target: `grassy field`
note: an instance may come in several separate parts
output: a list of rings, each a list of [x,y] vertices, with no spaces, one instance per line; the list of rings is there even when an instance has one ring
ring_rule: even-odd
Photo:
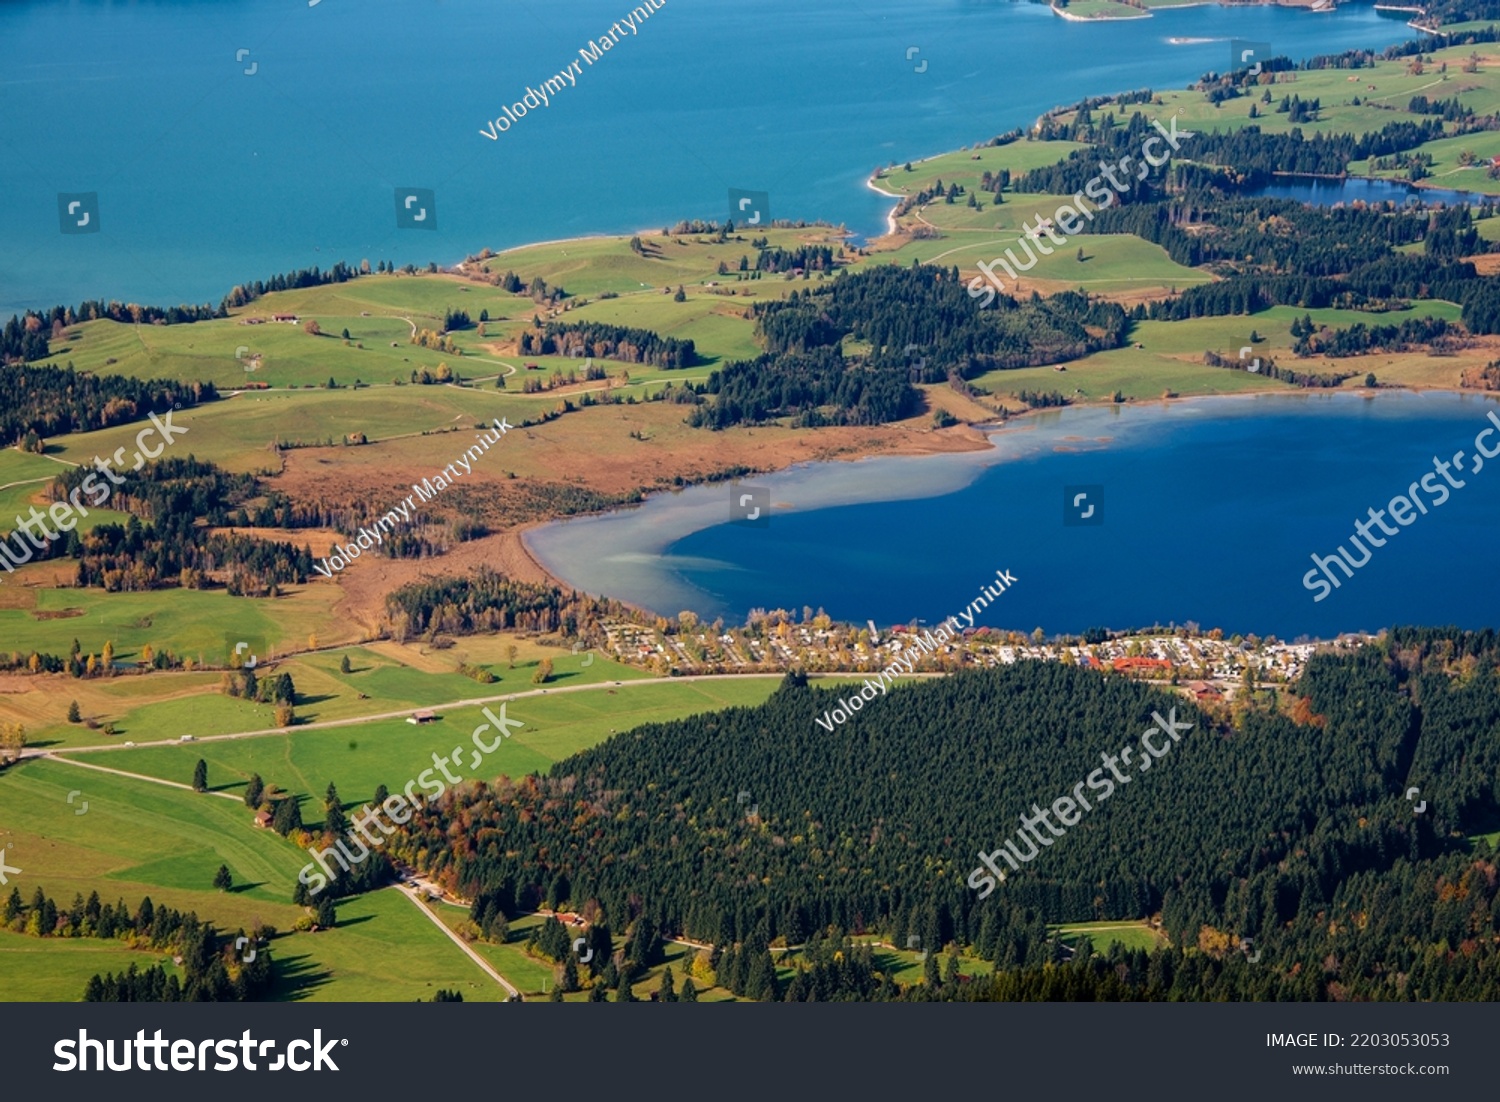
[[[416,907],[394,887],[341,900],[334,929],[279,938],[272,942],[277,980],[271,997],[282,1001],[342,1002],[391,1002],[430,1001],[438,989],[458,990],[468,1002],[501,1002],[508,993],[468,958]]]
[[[100,319],[75,325],[52,347],[49,361],[71,360],[81,370],[154,378],[212,382],[223,391],[260,383],[276,388],[366,384],[381,387],[408,381],[413,371],[445,365],[467,379],[489,380],[522,368],[521,357],[495,352],[494,344],[509,340],[547,310],[529,298],[449,273],[375,274],[344,283],[267,294],[225,318],[177,326],[135,325]],[[770,279],[739,284],[740,296],[698,294],[709,281],[733,288],[735,279],[717,274],[720,262],[736,269],[742,256],[755,259],[749,237],[740,234],[720,244],[708,237],[647,235],[641,255],[631,250],[626,237],[595,238],[521,248],[481,262],[497,275],[513,269],[527,279],[539,275],[570,293],[556,320],[620,320],[695,340],[709,360],[755,353],[748,323],[734,316],[748,297],[776,297],[788,292],[783,280]],[[410,343],[414,329],[441,330],[446,311],[460,308],[470,315],[472,326],[449,334],[463,354],[439,352]],[[772,244],[792,246],[805,241],[840,243],[834,230],[764,230]],[[681,285],[695,290],[688,303],[678,304],[660,290]],[[277,314],[297,316],[296,324],[269,321]],[[308,321],[317,322],[320,335],[304,331]],[[481,336],[478,321],[485,310],[489,316]],[[603,291],[620,298],[594,300]],[[567,361],[550,360],[546,367],[563,366]],[[574,308],[591,312],[570,318]]]
[[[1070,0],[1063,10],[1069,15],[1079,19],[1102,20],[1148,18],[1149,14],[1129,5],[1109,0]]]
[[[477,768],[470,766],[473,730],[486,721],[477,706],[445,710],[437,722],[415,727],[398,718],[336,728],[180,745],[120,749],[85,760],[114,769],[185,783],[200,757],[208,763],[210,788],[237,794],[252,772],[292,792],[314,797],[303,809],[308,823],[321,821],[322,793],[334,781],[345,803],[356,807],[372,798],[376,786],[383,783],[394,793],[433,764],[433,754],[446,755],[456,746],[464,746],[463,767],[454,770],[464,777],[523,776],[603,741],[613,732],[726,707],[761,703],[777,686],[775,677],[761,679],[686,683],[673,681],[517,700],[507,706],[507,716],[526,723]],[[470,698],[485,695],[485,688],[468,681]]]
[[[118,942],[92,939],[40,939],[0,929],[0,976],[4,977],[4,1000],[14,1002],[56,1002],[81,1000],[88,978],[96,974],[125,971],[133,964],[139,969],[163,965],[169,974],[181,975],[168,955],[133,950]]]
[[[1112,942],[1120,942],[1128,949],[1149,951],[1166,945],[1165,939],[1145,922],[1127,922],[1109,921],[1101,922],[1067,924],[1053,927],[1052,932],[1059,934],[1065,943],[1074,945],[1084,936],[1091,940],[1096,951],[1104,952]]]
[[[138,662],[143,646],[165,649],[212,665],[225,662],[233,648],[229,635],[267,642],[272,652],[305,647],[308,636],[322,630],[325,642],[337,642],[340,621],[331,610],[339,595],[334,586],[293,587],[286,598],[251,599],[232,597],[222,590],[173,590],[171,601],[163,601],[160,593],[107,593],[92,589],[34,590],[35,604],[19,596],[5,603],[22,607],[0,607],[0,638],[15,646],[64,656],[70,653],[72,640],[78,638],[84,653],[100,653],[106,641],[113,644],[116,662]]]
[[[1420,185],[1491,194],[1500,194],[1500,180],[1490,179],[1487,173],[1492,158],[1500,154],[1500,133],[1492,131],[1451,137],[1425,143],[1420,149],[1434,158],[1430,176],[1421,180]],[[1367,161],[1350,162],[1349,171],[1353,174],[1405,180],[1405,170],[1374,170]],[[1474,163],[1467,166],[1459,164],[1459,155],[1464,151],[1474,155]]]
[[[1356,372],[1346,386],[1360,385],[1366,372],[1374,372],[1383,382],[1456,386],[1461,363],[1458,358],[1434,358],[1424,355],[1354,357],[1341,360],[1297,359],[1291,353],[1291,321],[1310,315],[1316,323],[1333,327],[1398,322],[1405,316],[1433,316],[1456,320],[1460,307],[1447,302],[1423,302],[1409,310],[1377,314],[1335,309],[1306,310],[1277,306],[1250,316],[1207,317],[1173,322],[1136,322],[1128,347],[1101,352],[1067,364],[1064,372],[1048,367],[989,372],[974,379],[975,384],[1001,397],[1024,389],[1057,390],[1071,397],[1077,389],[1087,401],[1107,397],[1117,389],[1127,398],[1146,399],[1161,397],[1166,390],[1174,394],[1225,394],[1288,389],[1289,385],[1252,372],[1207,367],[1202,356],[1207,349],[1235,359],[1243,347],[1253,348],[1247,358],[1271,356],[1300,370]],[[1482,348],[1475,351],[1480,362],[1494,354]]]
[[[262,921],[287,930],[303,911],[289,903],[296,873],[305,861],[294,847],[272,832],[253,829],[250,813],[241,802],[148,783],[52,761],[34,761],[0,774],[0,817],[8,865],[24,870],[15,878],[26,897],[39,886],[62,905],[97,889],[106,900],[124,899],[133,909],[146,894],[156,903],[199,914],[228,930]],[[212,889],[213,874],[221,863],[229,867],[236,887],[228,893]]]
[[[907,231],[920,226],[938,230],[941,236],[901,240],[896,259],[958,266],[966,278],[978,275],[977,262],[1003,258],[1008,247],[1024,264],[1028,256],[1019,242],[1039,218],[1053,219],[1069,197],[1007,190],[1002,204],[995,206],[993,193],[979,190],[983,173],[1009,169],[1014,179],[1030,169],[1054,164],[1082,145],[1074,142],[1022,140],[1001,146],[963,150],[904,167],[894,167],[878,183],[882,189],[902,195],[956,183],[977,197],[978,208],[967,206],[967,194],[950,203],[939,200],[910,211],[900,219]],[[1041,241],[1052,255],[1032,246],[1040,260],[1019,279],[1022,294],[1033,284],[1042,291],[1079,287],[1104,295],[1162,293],[1213,280],[1211,274],[1172,262],[1163,249],[1131,235],[1078,235],[1070,240],[1058,229],[1066,244],[1059,246],[1044,236]],[[1085,259],[1077,258],[1082,247]]]
[[[135,906],[143,896],[212,921],[225,931],[265,922],[283,931],[272,944],[278,963],[275,999],[360,1001],[426,999],[442,986],[461,990],[466,1000],[493,1000],[504,994],[397,891],[388,890],[341,901],[334,930],[286,934],[304,909],[290,904],[292,886],[306,855],[272,832],[254,829],[244,803],[214,793],[236,794],[250,771],[260,771],[267,781],[315,797],[304,805],[309,824],[319,820],[322,790],[334,779],[351,809],[371,797],[379,782],[397,790],[455,743],[469,746],[468,733],[482,718],[469,707],[422,728],[394,720],[341,729],[183,746],[123,750],[89,759],[100,766],[183,783],[199,756],[209,761],[209,794],[54,761],[30,761],[0,775],[0,843],[25,895],[39,886],[62,905],[93,890]],[[760,703],[776,688],[776,678],[708,683],[663,682],[583,693],[532,697],[510,707],[508,714],[527,722],[477,773],[520,775],[598,743],[615,730],[730,706]],[[4,998],[72,998],[94,972],[156,962],[158,954],[132,953],[111,942],[34,939],[0,932],[0,967],[7,968]],[[358,649],[351,681],[385,672],[387,695],[440,679]],[[480,948],[523,989],[538,990],[549,972],[514,945]],[[560,669],[563,682],[620,672],[597,660],[587,669]],[[223,862],[236,882],[230,893],[212,889],[213,872]],[[643,996],[659,982],[659,970],[637,985]],[[321,654],[310,661],[336,669],[336,658]],[[524,920],[515,927],[524,941]],[[164,733],[154,721],[151,736]]]
[[[1156,98],[1161,103],[1149,113],[1164,118],[1178,112],[1178,127],[1194,130],[1199,125],[1224,130],[1253,123],[1266,132],[1286,132],[1293,128],[1288,115],[1274,110],[1284,96],[1296,95],[1305,101],[1319,99],[1322,109],[1316,122],[1299,126],[1308,135],[1314,130],[1357,133],[1375,130],[1406,116],[1407,103],[1415,94],[1443,100],[1455,96],[1482,115],[1500,110],[1500,52],[1493,43],[1472,47],[1449,47],[1426,54],[1422,73],[1411,72],[1410,59],[1382,61],[1361,70],[1334,69],[1262,74],[1261,91],[1270,90],[1273,102],[1267,106],[1259,96],[1244,96],[1213,105],[1202,91],[1187,90],[1160,91]],[[1461,66],[1472,50],[1482,57],[1478,73],[1462,73]],[[1258,117],[1252,120],[1247,115],[1252,101],[1258,108]],[[1191,157],[1191,145],[1184,145],[1184,156]]]

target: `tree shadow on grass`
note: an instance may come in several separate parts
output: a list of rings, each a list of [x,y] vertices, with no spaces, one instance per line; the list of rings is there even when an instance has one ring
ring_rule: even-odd
[[[333,973],[312,960],[309,955],[272,958],[274,978],[269,997],[275,1001],[304,1001],[319,989],[333,981]]]

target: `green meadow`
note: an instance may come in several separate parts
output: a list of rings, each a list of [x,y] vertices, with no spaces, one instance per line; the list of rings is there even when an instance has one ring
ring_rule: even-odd
[[[443,709],[437,722],[414,726],[403,719],[379,720],[341,727],[180,745],[125,748],[81,758],[92,764],[187,784],[198,759],[207,761],[211,789],[238,794],[252,772],[290,792],[310,796],[303,815],[309,823],[321,822],[323,791],[333,781],[345,803],[356,808],[371,799],[380,783],[395,793],[433,764],[433,758],[462,747],[462,767],[451,767],[462,779],[516,777],[548,768],[555,762],[637,726],[727,707],[760,703],[776,689],[776,677],[687,683],[666,681],[524,698],[507,704],[506,716],[526,723],[476,766],[472,732],[486,722],[478,706]],[[483,697],[492,687],[469,684],[468,698]],[[488,706],[498,715],[499,703]],[[486,744],[496,735],[484,733]]]
[[[67,656],[74,638],[78,639],[84,653],[99,653],[106,642],[113,643],[116,661],[137,661],[146,644],[215,665],[226,661],[226,636],[232,634],[263,640],[273,648],[304,646],[307,633],[298,629],[318,623],[317,614],[305,610],[310,603],[289,598],[251,599],[232,597],[222,590],[172,590],[167,601],[160,592],[108,593],[93,589],[36,590],[34,608],[0,607],[0,638],[32,650]]]
[[[1202,361],[1205,350],[1236,359],[1244,347],[1253,349],[1246,358],[1273,356],[1282,366],[1311,371],[1356,371],[1348,386],[1359,385],[1365,372],[1378,368],[1370,359],[1296,359],[1292,354],[1291,322],[1309,315],[1317,323],[1331,327],[1398,323],[1404,317],[1430,316],[1456,320],[1461,308],[1451,302],[1433,301],[1414,304],[1409,310],[1377,314],[1339,309],[1305,310],[1287,306],[1273,307],[1250,316],[1205,317],[1172,322],[1138,322],[1132,328],[1130,344],[1070,362],[1062,372],[1051,366],[987,372],[971,381],[998,396],[1024,390],[1059,391],[1070,397],[1078,390],[1086,400],[1108,399],[1115,390],[1134,400],[1158,398],[1165,394],[1229,394],[1259,391],[1291,391],[1292,386],[1253,372],[1209,367]]]
[[[1110,922],[1100,922],[1069,924],[1053,927],[1051,932],[1058,934],[1066,944],[1075,945],[1084,937],[1090,939],[1096,951],[1105,951],[1112,942],[1120,942],[1126,949],[1150,951],[1165,945],[1165,939],[1144,922]]]
[[[438,989],[460,990],[466,1002],[502,1002],[507,992],[457,948],[446,935],[394,887],[341,900],[337,909],[337,924],[331,929],[279,937],[272,942],[277,981],[271,997],[281,1001],[341,1002],[430,1001]]]
[[[38,887],[66,907],[77,893],[99,892],[102,899],[123,898],[132,909],[148,894],[155,903],[198,914],[225,929],[248,927],[259,920],[287,930],[302,911],[290,903],[295,877],[303,863],[298,850],[272,832],[253,828],[250,812],[242,802],[141,781],[54,761],[29,761],[0,775],[0,827],[7,863],[23,871],[12,877],[27,898]],[[236,887],[227,893],[212,888],[213,875],[221,863],[229,867]]]
[[[4,1000],[14,1002],[55,1002],[80,1000],[90,977],[107,972],[122,973],[133,964],[140,970],[160,965],[170,974],[180,974],[168,955],[131,949],[118,942],[93,939],[40,939],[0,929],[0,975],[3,979]],[[64,908],[71,899],[59,902]]]

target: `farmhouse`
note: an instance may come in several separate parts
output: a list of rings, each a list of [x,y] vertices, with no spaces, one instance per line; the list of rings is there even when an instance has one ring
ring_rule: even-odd
[[[407,723],[415,725],[422,725],[434,722],[438,719],[436,713],[430,710],[419,710],[407,718]]]

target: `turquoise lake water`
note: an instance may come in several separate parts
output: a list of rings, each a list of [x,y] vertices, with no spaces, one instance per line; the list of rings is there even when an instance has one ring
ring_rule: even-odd
[[[879,233],[888,204],[862,184],[875,165],[942,152],[1027,123],[1053,105],[1126,89],[1178,87],[1228,64],[1231,36],[1261,42],[1294,57],[1401,42],[1416,32],[1362,4],[1319,15],[1281,9],[1200,7],[1100,25],[1069,24],[1039,5],[1001,0],[762,0],[750,5],[671,0],[561,92],[492,141],[479,132],[633,8],[629,0],[578,0],[563,6],[524,0],[271,0],[48,3],[10,0],[0,13],[0,314],[97,297],[155,303],[216,301],[236,282],[340,260],[451,263],[474,251],[589,233],[656,227],[686,217],[724,218],[730,187],[769,191],[772,216],[828,220]],[[434,191],[436,230],[396,228],[395,188]],[[62,234],[57,195],[96,193],[98,232]]]
[[[771,491],[771,523],[762,529],[729,523],[730,487],[694,487],[609,516],[562,522],[530,533],[528,543],[544,564],[571,583],[671,614],[686,609],[740,623],[752,607],[823,608],[835,618],[886,626],[919,618],[933,624],[964,608],[999,569],[1019,579],[979,621],[1000,628],[1056,632],[1194,622],[1230,632],[1322,637],[1402,623],[1493,625],[1500,622],[1496,509],[1500,502],[1500,461],[1473,474],[1474,441],[1500,404],[1475,395],[1390,393],[1367,397],[1354,394],[1219,398],[1051,412],[994,433],[995,451],[947,457],[891,458],[810,465],[750,481]],[[1349,543],[1355,525],[1462,449],[1469,473],[1449,472],[1462,486],[1389,538],[1363,567],[1320,602],[1303,583],[1313,555],[1328,556]],[[1065,487],[1090,486],[1102,525],[1067,526]],[[1493,451],[1499,431],[1482,442]]]

